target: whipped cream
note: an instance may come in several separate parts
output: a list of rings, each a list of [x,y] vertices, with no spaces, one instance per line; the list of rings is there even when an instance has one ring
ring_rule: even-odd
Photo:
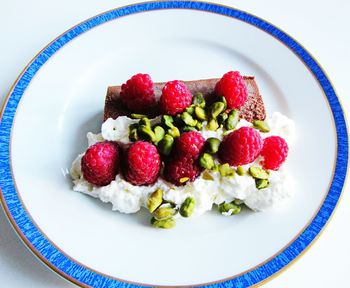
[[[163,198],[180,207],[187,197],[191,196],[195,198],[195,205],[193,216],[198,216],[212,209],[212,204],[220,204],[224,202],[230,202],[236,199],[242,200],[248,207],[255,211],[266,211],[294,194],[292,177],[282,168],[278,171],[270,171],[269,182],[269,187],[258,190],[252,177],[246,174],[242,176],[236,175],[232,177],[223,177],[217,172],[206,170],[194,181],[182,186],[176,186],[159,177],[153,185],[147,186],[135,186],[124,180],[120,174],[108,185],[101,187],[95,186],[85,180],[81,171],[81,160],[84,154],[80,154],[73,162],[70,173],[74,183],[73,190],[86,194],[112,204],[112,209],[124,213],[134,213],[147,206],[147,200],[150,194],[159,188],[163,190]],[[123,143],[129,143],[129,125],[139,121],[122,116],[114,120],[110,118],[103,123],[100,134],[94,134],[90,132],[87,135],[89,146],[104,140],[119,141]],[[262,137],[273,135],[281,136],[285,139],[290,147],[293,143],[295,135],[295,126],[293,121],[276,111],[266,120],[272,130],[268,133],[262,133]],[[206,129],[204,123],[201,133],[204,138],[215,137],[221,140],[223,136],[224,130],[211,131]],[[236,129],[245,126],[252,126],[252,124],[241,119]],[[259,166],[259,158],[255,162],[243,167],[246,171],[250,165]],[[152,124],[159,123],[160,117],[151,120]]]

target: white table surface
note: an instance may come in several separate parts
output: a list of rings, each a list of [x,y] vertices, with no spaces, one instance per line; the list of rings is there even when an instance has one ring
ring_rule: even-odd
[[[291,35],[306,47],[319,61],[330,77],[342,101],[345,110],[350,116],[350,32],[350,1],[344,0],[327,1],[323,0],[295,0],[291,1],[265,0],[236,1],[232,0],[211,0],[223,4],[245,10],[271,22]],[[35,0],[26,1],[14,0],[0,0],[0,33],[1,39],[0,52],[0,104],[2,104],[13,82],[24,67],[38,51],[62,32],[81,21],[104,11],[138,1],[126,0],[113,1],[79,0],[72,1],[68,0],[53,1]],[[334,216],[324,232],[309,251],[284,272],[263,286],[267,287],[349,287],[348,278],[350,251],[350,211],[349,207],[350,195],[349,187],[344,189],[342,198]],[[13,230],[0,207],[0,287],[75,287],[42,264],[22,243]]]

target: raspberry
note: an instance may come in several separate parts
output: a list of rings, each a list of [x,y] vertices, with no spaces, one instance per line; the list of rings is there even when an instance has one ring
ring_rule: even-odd
[[[282,138],[278,136],[271,136],[264,139],[263,147],[260,154],[263,158],[261,165],[266,169],[275,170],[275,171],[279,169],[280,167],[284,162],[287,157],[288,153],[288,146],[285,140]]]
[[[178,155],[185,156],[189,156],[194,158],[192,159],[197,159],[205,143],[205,139],[204,138],[199,132],[192,131],[190,132],[186,132],[182,134],[181,135],[177,140],[176,145],[176,151]]]
[[[154,94],[153,83],[151,77],[147,74],[141,74],[141,73],[133,76],[124,84],[121,87],[120,98],[123,104],[130,110],[136,112],[146,112],[152,108],[156,105],[156,99]]]
[[[188,181],[192,181],[196,179],[202,170],[202,168],[197,164],[196,160],[189,156],[182,156],[178,157],[174,156],[166,162],[163,174],[164,178],[168,181],[178,186],[186,184],[187,181],[181,183],[181,180],[187,180],[183,178],[189,178]]]
[[[177,80],[175,80],[166,83],[162,90],[162,94],[160,98],[160,106],[163,114],[175,115],[182,112],[189,106],[192,104],[192,95],[188,88],[187,88],[185,84]]]
[[[109,184],[114,179],[118,172],[119,168],[120,158],[119,151],[119,147],[116,142],[108,141],[103,141],[95,144],[88,148],[85,154],[82,158],[81,165],[83,176],[86,180],[92,184],[99,186],[104,186]]]
[[[244,79],[238,71],[230,71],[223,75],[223,76],[217,83],[215,89],[215,93],[219,96],[224,96],[227,102],[227,106],[232,109],[239,109],[244,105],[247,100],[248,96],[248,91]]]
[[[125,168],[124,175],[127,180],[131,183],[138,186],[143,185],[153,184],[157,179],[160,168],[161,162],[160,157],[157,150],[155,146],[150,143],[142,141],[137,141],[130,146],[127,150],[125,160]]]
[[[225,136],[219,147],[219,157],[221,162],[230,164],[231,166],[235,166],[244,165],[252,162],[256,159],[259,154],[261,150],[263,145],[263,141],[259,133],[256,129],[248,127],[243,127],[237,130],[236,130]]]

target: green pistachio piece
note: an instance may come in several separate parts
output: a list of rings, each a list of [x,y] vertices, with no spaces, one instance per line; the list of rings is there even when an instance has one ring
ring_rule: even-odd
[[[171,135],[167,134],[166,134],[162,140],[158,143],[158,149],[161,154],[165,155],[169,155],[172,149],[174,143],[174,139]]]
[[[165,135],[165,129],[164,131],[163,127],[159,126],[155,126],[154,129],[155,139],[156,139],[155,143],[157,143],[163,139]]]
[[[147,202],[147,207],[150,213],[152,213],[162,204],[163,198],[163,192],[161,189],[157,189],[156,191],[151,194],[150,195]]]
[[[214,166],[215,165],[213,157],[209,154],[208,153],[204,153],[200,156],[199,161],[199,165],[204,168],[207,169],[212,169]]]
[[[253,123],[253,127],[255,128],[261,132],[270,132],[270,128],[266,122],[261,120],[254,120]]]
[[[236,205],[242,205],[244,202],[243,201],[239,199],[236,199],[232,202]]]
[[[151,128],[151,124],[150,119],[149,119],[145,117],[143,118],[139,121],[139,125],[143,125],[148,127]]]
[[[211,137],[206,140],[206,142],[205,147],[207,152],[211,154],[214,154],[218,152],[220,143],[220,140],[214,137]]]
[[[207,129],[212,131],[216,131],[219,127],[218,123],[215,119],[211,119],[206,126]]]
[[[179,182],[182,184],[188,181],[189,179],[189,177],[183,177],[179,179]]]
[[[168,229],[173,228],[176,224],[175,220],[174,218],[170,218],[163,220],[157,220],[154,216],[151,220],[151,225],[156,228]]]
[[[141,114],[133,113],[130,115],[132,117],[130,118],[137,119],[147,118],[147,115]]]
[[[132,141],[137,141],[139,139],[138,134],[138,124],[136,123],[129,125],[129,139]]]
[[[214,178],[208,170],[205,170],[202,175],[204,180],[207,180],[214,181]]]
[[[234,176],[235,174],[235,170],[231,167],[230,166],[228,163],[226,163],[219,166],[219,172],[221,176],[226,177]]]
[[[196,131],[198,130],[194,127],[188,126],[183,126],[185,127],[181,128],[181,131],[184,132]]]
[[[179,211],[181,216],[186,217],[190,217],[193,212],[195,204],[195,199],[192,197],[188,197],[182,204]]]
[[[202,130],[202,123],[198,121],[196,126],[197,130]]]
[[[239,176],[243,176],[245,173],[244,168],[242,166],[238,166],[236,171]]]
[[[239,121],[239,111],[237,110],[231,110],[226,121],[226,128],[227,130],[231,130],[235,129]]]
[[[214,102],[210,108],[210,113],[212,118],[216,119],[217,116],[225,110],[225,105],[226,107],[225,103],[221,102]]]
[[[203,108],[205,107],[206,103],[202,93],[198,92],[194,94],[192,100],[193,105]]]
[[[207,120],[207,116],[206,111],[201,107],[197,106],[194,108],[194,112],[195,114],[197,119],[202,121]]]
[[[180,132],[178,128],[174,126],[173,127],[167,130],[167,133],[174,138],[176,138],[180,136]]]
[[[268,187],[269,185],[269,181],[266,179],[255,179],[256,188],[259,189],[263,189]]]
[[[140,125],[138,129],[139,134],[144,138],[151,141],[152,142],[156,142],[156,136],[154,132],[152,131],[151,127],[143,125]],[[143,119],[145,119],[144,117]]]
[[[174,216],[177,212],[174,208],[162,205],[153,212],[154,216],[156,219],[157,220],[165,220],[170,218]]]
[[[186,111],[187,113],[192,114],[194,113],[195,107],[192,105],[188,107],[187,106]]]
[[[224,125],[226,120],[227,120],[228,116],[228,114],[223,112],[222,114],[221,112],[221,114],[217,116],[217,120],[220,125]]]
[[[188,112],[183,112],[181,116],[182,121],[187,125],[192,127],[196,126],[196,125],[198,121],[194,119],[193,118]]]
[[[227,102],[225,97],[224,96],[220,96],[219,99],[218,103],[219,102],[220,102],[224,103],[225,107],[224,105],[224,110],[226,110],[227,106]]]
[[[213,168],[211,170],[214,172],[219,172],[219,169],[220,165],[218,164],[214,164]]]
[[[259,167],[252,166],[249,168],[249,172],[251,176],[257,179],[268,179],[269,174],[268,171],[265,170]]]
[[[222,203],[218,206],[220,214],[230,215],[230,216],[238,214],[241,212],[241,207],[232,203],[224,203],[226,202]]]
[[[172,128],[174,127],[174,123],[173,125],[174,120],[172,116],[168,115],[162,115],[161,122],[165,127]]]

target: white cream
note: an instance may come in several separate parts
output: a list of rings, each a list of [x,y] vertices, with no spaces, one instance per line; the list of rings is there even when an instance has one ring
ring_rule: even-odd
[[[160,178],[152,186],[135,186],[126,181],[119,175],[108,185],[101,187],[96,187],[85,180],[82,175],[81,168],[81,159],[84,154],[80,154],[73,162],[72,167],[70,172],[73,179],[74,185],[73,190],[84,193],[99,199],[104,202],[108,202],[112,203],[112,210],[116,210],[123,213],[134,213],[140,210],[141,206],[146,207],[147,200],[150,194],[158,188],[163,189],[163,196],[165,200],[173,202],[179,207],[187,197],[191,196],[195,198],[195,207],[193,215],[197,216],[211,210],[213,204],[219,204],[225,202],[230,202],[236,199],[240,199],[249,207],[255,211],[264,211],[274,206],[293,195],[292,181],[289,175],[282,169],[278,171],[270,171],[269,179],[270,183],[269,187],[264,189],[258,190],[255,186],[255,182],[253,178],[247,175],[242,176],[236,175],[233,177],[221,177],[218,172],[207,171],[213,180],[207,180],[203,178],[203,172],[195,181],[183,186],[178,187]],[[129,143],[129,125],[138,121],[122,115],[115,120],[109,118],[102,126],[102,134],[87,133],[88,141],[90,146],[97,142],[106,140],[117,141],[124,143]],[[295,132],[294,122],[280,113],[276,112],[267,121],[271,129],[270,133],[262,134],[263,138],[272,135],[277,135],[285,138],[288,144],[292,143]],[[209,131],[204,128],[201,132],[204,138],[215,137],[223,139],[223,130]],[[241,119],[237,128],[244,126],[251,126],[251,123]],[[159,122],[159,117],[152,120],[155,124]],[[259,165],[257,160],[253,165]],[[249,166],[244,167],[246,171]]]

